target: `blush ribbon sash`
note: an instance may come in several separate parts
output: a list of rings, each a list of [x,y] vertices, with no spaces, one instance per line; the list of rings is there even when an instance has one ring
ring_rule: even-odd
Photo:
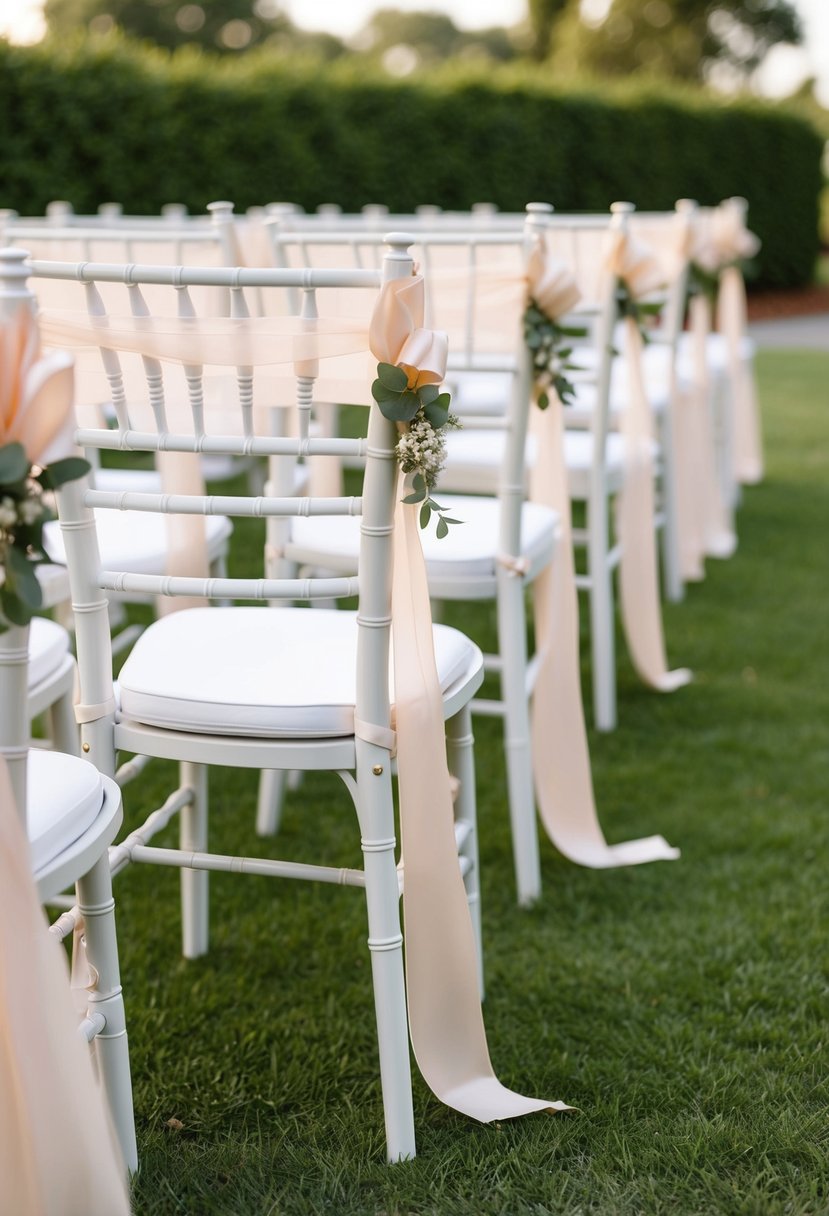
[[[739,262],[756,256],[761,242],[745,225],[745,200],[732,198],[722,201],[699,226],[695,259],[705,270],[719,275],[717,311],[717,326],[725,341],[733,412],[733,473],[737,481],[747,484],[758,483],[763,477],[762,437],[755,381],[751,363],[742,357],[742,343],[746,333],[746,302],[745,285]]]
[[[738,265],[730,264],[723,269],[720,276],[717,311],[717,326],[725,339],[733,406],[733,472],[737,481],[743,484],[757,484],[763,479],[764,471],[759,405],[752,363],[743,356],[742,346],[746,333],[746,296],[744,279]]]
[[[685,668],[668,670],[661,613],[655,527],[653,426],[644,381],[642,363],[643,348],[642,337],[635,319],[629,315],[624,321],[625,353],[629,379],[629,401],[622,413],[621,426],[625,452],[624,480],[617,507],[617,527],[622,547],[619,571],[620,600],[623,626],[633,664],[643,681],[658,691],[671,692],[691,681],[691,672]],[[647,248],[622,231],[613,233],[607,263],[607,270],[625,285],[635,302],[662,287],[664,280],[663,270]]]
[[[563,408],[559,397],[548,389],[549,405],[544,411],[534,407],[530,425],[536,441],[536,457],[531,473],[530,498],[557,511],[561,525],[554,561],[533,584],[533,602],[537,652],[539,663],[532,705],[532,752],[536,794],[540,814],[549,838],[566,858],[583,866],[600,869],[678,858],[679,852],[658,835],[608,846],[601,828],[596,809],[582,699],[579,657],[579,613],[571,532],[571,508],[564,457]],[[528,293],[552,321],[564,316],[578,302],[579,291],[568,270],[536,250],[528,262]]]
[[[42,466],[68,455],[74,450],[72,440],[74,425],[72,409],[73,383],[73,359],[62,350],[42,354],[38,325],[31,310],[24,306],[8,321],[0,326],[0,446],[16,442],[22,444],[30,463]]]
[[[455,843],[451,780],[447,765],[442,699],[435,668],[430,602],[415,505],[399,503],[395,525],[392,616],[397,753],[402,849],[405,865],[403,896],[408,1009],[413,1050],[422,1075],[435,1095],[448,1106],[483,1122],[536,1112],[572,1109],[563,1102],[523,1097],[501,1085],[492,1069],[481,1010],[474,939]],[[445,372],[445,336],[422,329],[423,285],[419,275],[385,283],[371,323],[371,349],[377,360],[416,368],[441,381]],[[426,360],[415,364],[415,354]]]
[[[4,894],[5,914],[0,921],[0,1206],[3,1212],[61,1216],[70,1211],[95,1216],[128,1216],[130,1209],[118,1148],[101,1089],[95,1080],[89,1047],[78,1035],[65,957],[59,943],[50,934],[32,882],[28,845],[19,819],[4,757],[0,757],[0,888]]]

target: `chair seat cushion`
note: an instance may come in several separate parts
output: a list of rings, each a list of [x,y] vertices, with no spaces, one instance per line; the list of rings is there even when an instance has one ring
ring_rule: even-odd
[[[119,676],[122,717],[164,728],[195,732],[275,738],[335,737],[353,734],[357,632],[356,613],[338,610],[294,608],[217,607],[182,610],[156,621],[138,639]],[[481,653],[461,632],[437,624],[433,630],[440,687],[445,691],[474,666]]]
[[[166,521],[163,516],[145,512],[95,509],[95,517],[102,568],[141,574],[163,574],[166,570],[166,555],[168,548]],[[232,523],[224,516],[207,516],[206,529],[208,557],[212,561],[221,553],[232,531]],[[53,520],[44,527],[44,545],[51,559],[57,562],[65,562],[63,539],[58,522]]]
[[[714,332],[707,335],[706,340],[706,358],[709,370],[716,374],[726,373],[729,365],[728,346],[724,335],[718,332]],[[692,358],[692,335],[687,332],[680,335],[679,348],[678,352],[681,363]],[[746,335],[741,338],[739,348],[740,359],[744,362],[749,362],[753,359],[755,352],[755,342]]]
[[[495,577],[499,546],[500,507],[497,499],[445,494],[435,491],[435,497],[449,516],[462,522],[451,526],[446,537],[438,539],[433,525],[420,533],[428,575],[451,579]],[[313,565],[341,573],[351,573],[356,569],[360,537],[360,519],[344,516],[335,518],[299,518],[294,523],[291,542],[286,548],[286,556],[303,564]],[[547,508],[536,504],[525,503],[522,510],[521,554],[534,562],[552,553],[558,521],[556,514]]]
[[[97,818],[103,804],[104,793],[100,774],[94,765],[80,758],[53,751],[33,749],[29,752],[27,770],[27,826],[33,869],[36,873],[82,836]]]
[[[41,617],[34,617],[30,624],[29,635],[28,683],[31,690],[58,670],[69,651],[69,637],[66,629],[52,620]]]
[[[450,432],[447,438],[447,462],[442,479],[454,488],[483,492],[491,491],[499,473],[504,439],[503,431],[471,430]],[[590,431],[567,428],[564,433],[564,455],[571,497],[584,498],[589,487],[589,473],[592,461],[593,439]],[[617,490],[621,484],[624,458],[624,440],[618,432],[609,432],[607,436],[606,458],[610,490]],[[535,458],[535,439],[531,436],[527,440],[526,466],[529,471]],[[443,503],[445,497],[437,493],[437,500]]]
[[[477,369],[473,370],[449,371],[447,381],[452,393],[452,411],[460,415],[469,414],[506,416],[509,407],[513,378],[508,372],[498,371],[490,372]]]
[[[593,437],[591,431],[567,429],[564,433],[564,454],[568,480],[568,488],[572,499],[587,500],[591,492],[590,484],[593,455]],[[612,431],[607,433],[606,448],[606,478],[608,493],[617,493],[623,484],[624,474],[625,441],[620,433]]]

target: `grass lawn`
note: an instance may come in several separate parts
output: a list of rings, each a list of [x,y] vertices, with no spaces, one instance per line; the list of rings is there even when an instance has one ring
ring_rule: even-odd
[[[829,354],[786,352],[758,356],[768,468],[764,484],[746,489],[739,517],[740,550],[729,563],[709,562],[707,579],[664,613],[670,661],[695,669],[695,683],[669,697],[648,692],[638,683],[620,647],[620,727],[611,737],[590,735],[600,817],[610,841],[659,832],[682,848],[682,860],[615,872],[579,870],[543,842],[543,900],[529,912],[515,906],[498,723],[483,718],[477,725],[484,929],[488,992],[484,1010],[493,1062],[500,1079],[524,1092],[570,1101],[580,1113],[480,1126],[443,1107],[415,1076],[417,1159],[386,1167],[363,901],[358,891],[229,875],[212,876],[212,950],[206,959],[186,964],[179,958],[178,874],[134,865],[115,881],[142,1168],[133,1188],[136,1214],[526,1216],[561,1213],[799,1216],[829,1212],[829,1013],[827,973],[829,809]],[[359,865],[359,833],[337,779],[322,775],[291,796],[279,842],[282,856]],[[213,770],[211,846],[221,852],[266,853],[253,831],[255,779],[250,773]],[[161,801],[171,771],[160,764],[125,793],[130,827]],[[456,617],[471,633],[492,634],[491,614],[477,607]]]

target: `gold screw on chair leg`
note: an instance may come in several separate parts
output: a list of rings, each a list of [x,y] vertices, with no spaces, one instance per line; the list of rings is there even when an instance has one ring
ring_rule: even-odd
[[[90,744],[86,742],[82,744],[82,749],[84,753],[88,753],[90,750]]]
[[[374,775],[381,775],[383,772],[383,765],[374,765],[372,771]]]

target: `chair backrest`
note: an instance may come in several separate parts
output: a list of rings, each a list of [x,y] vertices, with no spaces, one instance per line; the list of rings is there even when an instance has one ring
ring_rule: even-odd
[[[449,383],[466,373],[497,376],[505,382],[500,417],[463,412],[463,427],[503,427],[506,434],[499,480],[505,552],[518,552],[522,492],[516,496],[515,489],[524,485],[525,445],[531,400],[531,386],[521,322],[525,303],[526,263],[533,241],[541,235],[544,216],[530,212],[516,229],[491,231],[435,224],[412,235],[412,251],[416,264],[423,269],[426,285],[426,325],[449,334]],[[343,229],[285,231],[277,224],[265,223],[274,238],[274,258],[295,268],[314,267],[327,261],[352,266],[374,265],[382,251],[382,238],[373,231],[356,232]]]
[[[213,268],[23,262],[21,251],[3,250],[0,280],[28,274],[34,291],[53,279],[74,284],[79,297],[74,321],[61,314],[57,331],[47,310],[41,313],[41,328],[50,341],[99,346],[116,410],[116,428],[80,427],[75,438],[81,447],[112,451],[248,454],[287,459],[358,456],[367,462],[362,496],[319,500],[303,497],[169,495],[96,491],[79,481],[59,491],[59,507],[76,616],[82,702],[106,706],[113,694],[106,592],[114,591],[241,600],[305,600],[359,597],[357,715],[367,722],[389,725],[388,660],[393,517],[397,498],[396,428],[372,402],[368,391],[376,363],[368,354],[368,331],[338,318],[316,317],[316,296],[321,289],[334,288],[375,299],[383,282],[413,274],[407,238],[391,238],[381,270],[296,272]],[[176,575],[141,575],[101,569],[93,512],[94,506],[186,517],[213,513],[250,518],[359,514],[363,520],[358,578],[208,579]],[[329,378],[329,350],[349,359],[349,371],[339,373],[341,400],[367,405],[365,437],[314,439],[308,421],[317,387]],[[276,321],[249,318],[245,292],[260,287],[300,287],[304,305],[298,315]],[[196,286],[226,287],[231,301],[230,318],[197,318],[189,290]],[[144,391],[141,400],[127,400],[121,361],[131,357],[143,361]],[[168,309],[149,312],[142,295],[145,285],[167,289]],[[289,408],[297,413],[294,435],[273,432],[274,413]],[[92,723],[86,730],[103,732],[101,754],[111,751],[112,715]],[[221,398],[212,406],[208,389],[218,373]],[[360,366],[355,380],[352,366],[355,356]]]
[[[597,404],[591,415],[595,481],[604,479],[604,455],[609,427],[611,370],[614,348],[614,328],[618,314],[615,281],[606,269],[608,242],[614,230],[626,231],[632,209],[629,204],[615,204],[610,213],[575,215],[558,214],[548,204],[530,204],[518,224],[515,216],[503,215],[501,226],[492,226],[486,213],[478,222],[468,215],[432,215],[414,229],[412,253],[427,275],[429,323],[450,333],[450,370],[501,373],[517,369],[516,349],[523,350],[522,326],[523,290],[510,294],[509,283],[523,282],[528,239],[543,234],[550,252],[572,270],[584,299],[569,323],[586,326],[594,353],[589,369],[580,377],[593,383]],[[287,226],[277,217],[265,221],[277,264],[295,267],[319,265],[334,257],[346,265],[373,265],[380,247],[380,236],[357,226],[305,226],[306,216],[292,215]],[[523,468],[523,441],[528,415],[510,411],[509,430],[515,442],[505,446],[502,484],[515,484],[516,468]],[[494,425],[491,414],[478,420],[464,416],[464,426]],[[514,464],[520,449],[520,465]]]
[[[209,205],[208,215],[192,216],[127,217],[117,213],[83,217],[58,211],[39,219],[21,218],[11,213],[0,214],[0,246],[17,246],[25,249],[33,257],[46,260],[179,265],[228,266],[241,264],[233,223],[232,203],[218,202]],[[65,289],[43,284],[43,306],[60,306]]]

